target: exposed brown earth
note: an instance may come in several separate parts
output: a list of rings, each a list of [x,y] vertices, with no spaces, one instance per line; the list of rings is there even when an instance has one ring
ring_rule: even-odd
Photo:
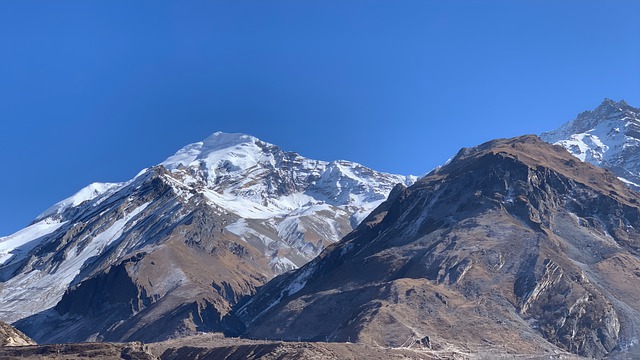
[[[533,136],[492,141],[472,149],[464,149],[446,166],[430,174],[408,189],[398,189],[352,233],[303,268],[275,279],[268,284],[237,313],[250,325],[248,335],[257,338],[345,341],[349,339],[366,344],[396,347],[418,343],[435,350],[449,347],[472,350],[476,354],[497,349],[509,354],[559,354],[568,352],[589,357],[638,357],[640,332],[640,258],[640,194],[630,190],[611,173],[575,159],[560,146],[552,146]]]

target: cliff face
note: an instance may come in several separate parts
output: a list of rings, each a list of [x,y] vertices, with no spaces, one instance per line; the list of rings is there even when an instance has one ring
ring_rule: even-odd
[[[638,354],[637,340],[640,335],[640,272],[640,207],[640,195],[630,190],[611,173],[575,159],[560,146],[551,146],[532,135],[493,141],[472,149],[464,149],[448,164],[406,189],[399,188],[352,233],[301,269],[274,279],[237,312],[249,327],[248,336],[273,338],[354,341],[390,346],[453,347],[477,350],[500,346],[514,353],[538,353],[566,351],[584,356],[599,357],[615,353]]]

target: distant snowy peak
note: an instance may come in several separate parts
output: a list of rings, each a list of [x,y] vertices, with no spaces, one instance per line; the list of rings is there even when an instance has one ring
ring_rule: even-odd
[[[309,173],[319,166],[321,162],[305,159],[293,152],[285,152],[275,145],[264,142],[252,136],[244,134],[233,134],[217,132],[202,141],[188,145],[160,164],[172,172],[183,170],[196,180],[203,181],[211,188],[221,183],[228,183],[230,179],[242,182],[241,176],[246,179],[248,174],[251,178],[258,177],[267,170],[305,170]]]
[[[370,212],[384,201],[392,189],[399,183],[409,186],[416,181],[416,177],[391,174],[376,171],[354,162],[339,160],[329,162],[305,158],[296,152],[286,151],[277,146],[245,134],[232,134],[216,132],[203,141],[187,145],[160,165],[169,170],[175,191],[186,199],[196,194],[201,194],[209,205],[240,217],[242,221],[230,224],[227,230],[246,239],[258,239],[277,272],[282,272],[298,266],[316,256],[327,245],[338,241],[360,223]]]
[[[626,122],[625,125],[632,122],[637,126],[640,121],[639,114],[640,110],[629,105],[623,100],[616,102],[606,98],[595,110],[585,111],[579,114],[577,118],[565,124],[558,129],[553,131],[543,133],[542,136],[551,138],[556,137],[560,141],[564,137],[576,134],[589,132],[602,125],[611,125],[611,122]],[[634,134],[637,138],[639,134]]]
[[[581,160],[609,169],[626,182],[637,188],[636,184],[640,184],[640,109],[628,105],[624,100],[617,102],[606,98],[595,110],[582,112],[577,118],[565,124],[558,129],[541,134],[541,138],[550,143],[561,145]]]

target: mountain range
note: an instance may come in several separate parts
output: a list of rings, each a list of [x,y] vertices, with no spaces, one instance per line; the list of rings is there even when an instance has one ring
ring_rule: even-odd
[[[375,348],[406,348],[423,355],[448,353],[532,356],[640,357],[640,259],[640,157],[640,111],[623,102],[608,100],[552,132],[493,140],[473,148],[464,148],[447,163],[420,178],[383,173],[346,161],[326,162],[308,159],[245,134],[215,133],[203,141],[186,146],[157,166],[145,170],[128,182],[112,184],[95,183],[44,212],[28,227],[0,241],[0,317],[39,342],[120,341],[156,341],[215,331],[257,339],[322,342],[355,342]]]
[[[325,162],[308,159],[248,135],[216,133],[203,141],[188,145],[159,165],[145,170],[128,182],[111,184],[95,183],[48,209],[28,227],[0,241],[0,317],[26,331],[38,342],[157,340],[204,331],[238,331],[243,325],[229,313],[232,306],[279,273],[301,266],[348,233],[374,208],[382,202],[396,183],[411,184],[416,178],[382,173],[348,161]]]

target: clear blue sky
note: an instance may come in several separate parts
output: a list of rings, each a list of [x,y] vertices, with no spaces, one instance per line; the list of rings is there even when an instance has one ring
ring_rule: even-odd
[[[423,174],[465,146],[472,146],[487,140],[549,130],[596,106],[606,97],[640,106],[640,1],[539,0],[469,1],[128,1],[19,1],[0,1],[0,161],[0,235],[7,235],[27,224],[43,210],[92,182],[126,181],[144,168],[158,163],[187,143],[198,141],[216,131],[248,133],[308,157],[326,160],[349,159],[379,170],[405,174]]]

